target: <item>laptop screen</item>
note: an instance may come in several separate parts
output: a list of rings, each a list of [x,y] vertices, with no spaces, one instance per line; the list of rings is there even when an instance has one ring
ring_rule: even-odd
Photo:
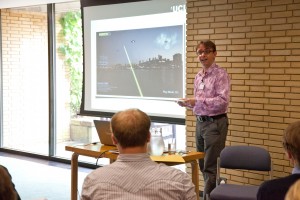
[[[111,121],[94,120],[94,125],[95,123],[96,130],[98,134],[100,142],[104,145],[115,146],[112,141],[111,137],[110,122]]]

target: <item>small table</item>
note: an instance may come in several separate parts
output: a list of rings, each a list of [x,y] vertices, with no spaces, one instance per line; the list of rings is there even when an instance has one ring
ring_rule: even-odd
[[[71,200],[77,200],[78,178],[78,157],[79,155],[97,158],[101,157],[102,158],[109,158],[111,163],[117,159],[118,154],[112,150],[116,150],[116,146],[109,146],[98,144],[88,144],[84,145],[65,146],[65,150],[73,152],[71,160]],[[192,182],[194,183],[197,196],[198,200],[200,199],[199,194],[199,168],[197,160],[204,158],[204,152],[190,152],[182,155],[168,155],[168,154],[160,156],[151,156],[152,160],[159,163],[163,163],[170,166],[182,164],[189,163],[191,164],[192,172]]]

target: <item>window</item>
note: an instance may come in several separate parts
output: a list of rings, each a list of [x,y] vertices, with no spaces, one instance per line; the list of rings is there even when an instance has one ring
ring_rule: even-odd
[[[9,9],[1,9],[2,40],[2,54],[3,104],[3,147],[22,151],[31,152],[48,155],[49,121],[49,114],[48,110],[49,104],[48,99],[48,68],[47,33],[47,20],[46,5],[36,7],[29,7]]]

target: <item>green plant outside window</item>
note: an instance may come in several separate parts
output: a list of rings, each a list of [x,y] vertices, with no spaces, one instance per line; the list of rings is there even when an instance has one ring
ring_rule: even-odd
[[[83,53],[82,44],[82,33],[81,14],[79,11],[75,12],[68,12],[63,15],[59,20],[60,24],[61,24],[62,28],[59,34],[61,34],[62,41],[60,41],[61,44],[58,49],[59,53],[63,56],[64,63],[67,67],[69,71],[70,87],[70,108],[72,117],[76,116],[79,112],[80,108],[82,92],[82,80],[83,76],[82,70],[83,60],[82,51]]]

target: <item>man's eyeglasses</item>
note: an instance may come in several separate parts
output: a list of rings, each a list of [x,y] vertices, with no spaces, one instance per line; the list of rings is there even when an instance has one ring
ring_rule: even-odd
[[[208,49],[207,49],[203,51],[197,51],[196,53],[198,56],[204,54],[204,55],[208,55],[209,53],[214,52],[212,50]]]

